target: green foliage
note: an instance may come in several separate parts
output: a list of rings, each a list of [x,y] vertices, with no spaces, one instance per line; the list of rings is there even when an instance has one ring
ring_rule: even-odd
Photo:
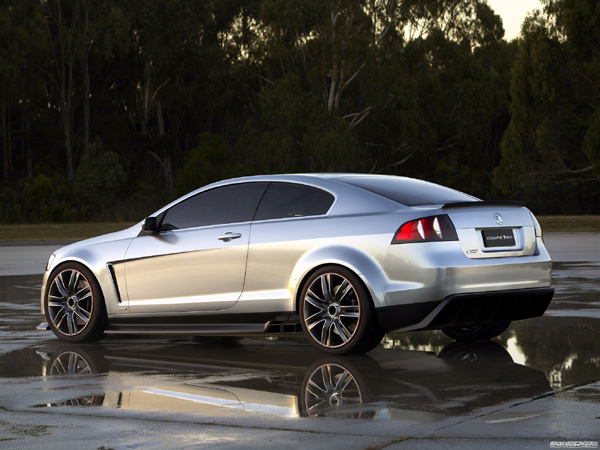
[[[600,46],[600,30],[597,25],[600,18],[600,10],[594,2],[564,0],[553,2],[547,1],[544,13],[536,13],[528,17],[523,25],[519,52],[514,64],[511,86],[511,105],[512,119],[502,141],[502,161],[494,174],[494,183],[503,193],[518,196],[537,206],[539,211],[547,213],[568,212],[598,213],[600,178],[598,147],[600,140],[600,131],[598,107],[600,103],[600,60],[597,50]]]
[[[42,223],[75,220],[79,212],[72,196],[70,183],[61,177],[40,174],[33,178],[22,178],[16,185],[4,187],[0,192],[0,223]]]
[[[316,122],[311,124],[306,131],[303,137],[303,146],[307,151],[309,159],[308,170],[319,172],[345,172],[350,171],[357,166],[357,157],[359,153],[359,146],[358,137],[348,122],[339,117],[324,117],[322,122]]]
[[[594,173],[600,180],[600,108],[596,108],[592,114],[590,115],[586,124],[587,130],[583,140],[582,149],[585,154],[593,166]]]
[[[344,171],[400,174],[428,179],[480,196],[524,199],[543,212],[599,212],[600,198],[600,89],[600,6],[586,0],[544,0],[545,9],[526,18],[521,39],[506,43],[501,20],[484,0],[227,0],[212,2],[202,0],[69,0],[58,3],[23,0],[0,4],[0,78],[1,220],[7,222],[93,218],[137,220],[171,198],[216,180],[248,173]],[[74,171],[75,181],[66,182]]]
[[[175,180],[175,195],[180,196],[198,188],[213,182],[228,178],[245,175],[245,171],[243,166],[227,142],[217,135],[206,132],[199,136],[197,146],[191,150],[185,163],[177,172]]]
[[[121,194],[126,181],[127,177],[118,155],[111,151],[105,150],[101,141],[96,141],[90,145],[88,152],[83,156],[77,170],[74,182],[75,193],[81,199],[83,213],[92,215],[105,212],[108,207],[114,205]]]

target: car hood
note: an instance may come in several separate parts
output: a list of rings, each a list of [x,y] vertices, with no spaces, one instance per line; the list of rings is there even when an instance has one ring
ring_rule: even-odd
[[[141,229],[141,222],[123,230],[76,242],[56,250],[54,253],[59,260],[65,256],[80,248],[97,245],[105,243],[128,239],[132,239],[138,235]]]

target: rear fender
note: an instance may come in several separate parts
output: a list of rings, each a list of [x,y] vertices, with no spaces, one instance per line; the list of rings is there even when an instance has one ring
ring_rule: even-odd
[[[319,268],[326,265],[336,265],[344,267],[350,270],[354,273],[361,279],[368,290],[375,304],[378,304],[378,300],[382,294],[382,289],[385,284],[385,277],[381,265],[374,259],[365,253],[355,248],[337,245],[318,248],[307,253],[300,258],[293,270],[290,282],[290,287],[294,295],[296,307],[298,309],[298,302],[303,283],[310,274]]]

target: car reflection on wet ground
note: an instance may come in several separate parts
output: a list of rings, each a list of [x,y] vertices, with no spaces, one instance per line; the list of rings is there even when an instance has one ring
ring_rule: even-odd
[[[454,446],[480,448],[483,441],[501,446],[528,443],[548,448],[550,441],[598,441],[600,436],[600,259],[579,262],[567,257],[553,266],[555,297],[544,317],[515,323],[497,340],[470,345],[454,343],[440,332],[420,332],[388,335],[377,350],[361,356],[327,357],[299,339],[158,339],[109,336],[98,344],[64,344],[48,333],[38,332],[40,276],[0,276],[0,448],[57,447],[81,442],[78,448],[190,448],[202,444],[224,448],[255,445],[291,447],[306,445],[316,448],[406,447],[408,440],[413,447],[445,448]]]

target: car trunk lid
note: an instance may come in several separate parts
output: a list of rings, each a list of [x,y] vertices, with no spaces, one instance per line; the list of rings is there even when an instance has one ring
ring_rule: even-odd
[[[491,202],[481,201],[453,203],[446,204],[442,208],[449,216],[456,229],[462,249],[467,256],[472,259],[523,256],[533,255],[536,251],[536,234],[534,220],[528,209],[524,207],[522,203],[498,201]]]

